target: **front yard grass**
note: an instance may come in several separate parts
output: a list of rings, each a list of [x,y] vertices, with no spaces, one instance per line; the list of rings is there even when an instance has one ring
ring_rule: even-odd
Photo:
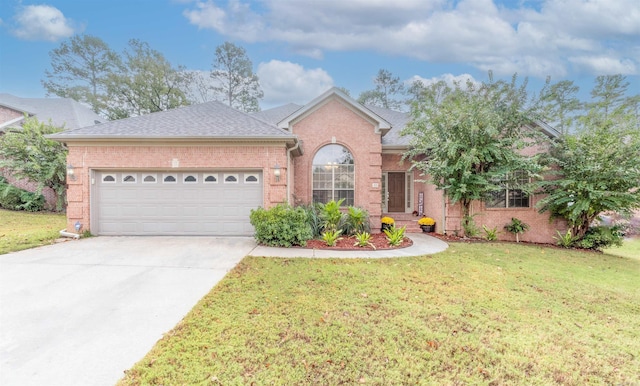
[[[640,261],[603,254],[503,243],[471,244],[453,243],[447,251],[431,256],[377,260],[355,259],[291,259],[247,257],[232,271],[120,381],[120,385],[165,384],[305,384],[322,385],[351,384],[527,384],[531,385],[636,384],[640,379]]]
[[[0,209],[0,254],[26,249],[50,243],[59,236],[59,230],[66,228],[66,218],[64,214],[45,212],[35,213],[20,211],[12,211]]]
[[[605,250],[605,253],[622,257],[634,258],[640,260],[640,237],[634,237],[636,238],[625,239],[621,247],[615,247]]]

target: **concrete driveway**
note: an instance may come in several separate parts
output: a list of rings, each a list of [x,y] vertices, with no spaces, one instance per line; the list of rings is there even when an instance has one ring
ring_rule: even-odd
[[[166,237],[97,237],[53,245],[0,256],[0,385],[112,385],[123,376],[123,372],[143,357],[166,332],[176,325],[197,302],[231,269],[256,246],[252,238]]]

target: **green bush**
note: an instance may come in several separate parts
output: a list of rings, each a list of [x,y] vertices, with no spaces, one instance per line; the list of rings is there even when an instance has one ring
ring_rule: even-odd
[[[387,238],[387,240],[390,246],[399,246],[402,242],[404,239],[405,232],[406,228],[406,226],[400,227],[402,228],[396,228],[395,226],[390,229],[385,229],[384,232]]]
[[[367,232],[371,231],[369,219],[369,213],[364,209],[352,206],[349,206],[346,215],[345,229],[345,233],[349,235],[354,235],[358,233]]]
[[[577,241],[575,245],[582,248],[600,250],[613,246],[621,246],[624,238],[623,228],[620,226],[597,226],[595,227],[590,227],[586,233],[581,239]]]
[[[26,191],[22,191],[20,198],[23,204],[19,205],[19,209],[31,212],[43,211],[45,204],[45,199],[43,195]]]
[[[319,213],[319,209],[317,204],[312,204],[308,205],[302,205],[295,207],[305,211],[307,218],[307,223],[310,225],[312,233],[312,238],[316,238],[321,236],[322,230],[322,220]]]
[[[344,199],[338,201],[332,200],[326,204],[318,203],[317,205],[319,216],[322,221],[322,227],[323,231],[332,231],[339,230],[343,229],[345,220],[345,216],[340,209]]]
[[[26,191],[27,190],[20,189],[6,182],[6,180],[3,176],[0,180],[0,207],[5,209],[12,210],[39,211],[44,210],[45,200],[43,195]]]
[[[259,243],[270,246],[289,247],[293,245],[305,246],[307,241],[313,237],[312,231],[308,221],[308,215],[304,208],[293,208],[288,205],[280,204],[269,209],[260,208],[251,210],[250,221],[255,229],[255,238]]]

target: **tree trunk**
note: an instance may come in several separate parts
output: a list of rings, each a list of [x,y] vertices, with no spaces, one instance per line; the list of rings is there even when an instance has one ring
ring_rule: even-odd
[[[461,205],[462,203],[462,213],[463,217],[462,222],[464,235],[465,237],[469,237],[472,236],[467,234],[467,230],[469,229],[471,219],[470,215],[470,211],[471,201],[469,200],[462,200]]]

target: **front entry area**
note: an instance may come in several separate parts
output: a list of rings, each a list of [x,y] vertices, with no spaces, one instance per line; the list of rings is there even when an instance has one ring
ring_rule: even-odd
[[[389,171],[382,174],[382,213],[408,213],[412,212],[412,189],[413,181],[411,172],[395,172]]]
[[[401,172],[387,172],[387,182],[388,204],[388,212],[405,212],[405,173]]]
[[[91,221],[91,232],[98,235],[168,235],[251,236],[254,230],[249,221],[250,210],[263,205],[263,184],[261,171],[150,171],[93,171],[91,211],[93,217]]]

